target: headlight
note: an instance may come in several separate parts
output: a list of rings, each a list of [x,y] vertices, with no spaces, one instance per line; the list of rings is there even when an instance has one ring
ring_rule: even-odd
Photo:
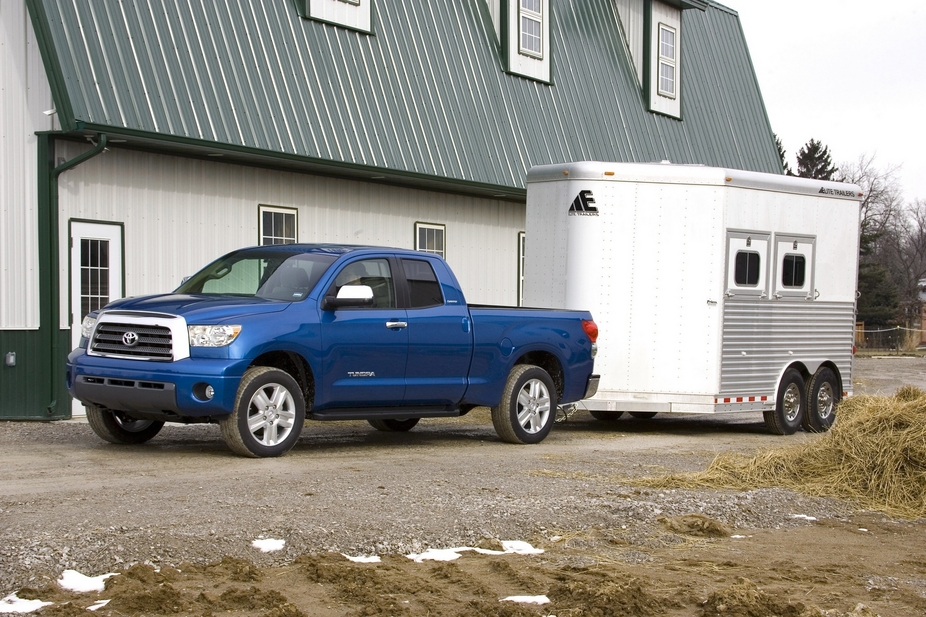
[[[241,330],[241,325],[188,325],[190,344],[191,347],[220,347],[229,345],[235,340]]]
[[[84,338],[89,339],[91,335],[96,322],[97,318],[96,314],[92,313],[84,317],[81,324],[81,337]]]

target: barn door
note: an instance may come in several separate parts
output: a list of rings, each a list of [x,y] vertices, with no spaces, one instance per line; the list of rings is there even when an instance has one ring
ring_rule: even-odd
[[[117,224],[72,221],[70,225],[70,312],[71,348],[76,348],[79,342],[81,322],[88,313],[101,308],[111,301],[123,297],[123,227]],[[84,407],[75,400],[72,405],[72,415],[85,415]]]

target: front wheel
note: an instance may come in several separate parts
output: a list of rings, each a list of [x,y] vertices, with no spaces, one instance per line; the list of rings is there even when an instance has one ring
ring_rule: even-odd
[[[804,413],[802,425],[807,432],[825,432],[832,426],[836,416],[836,407],[841,399],[841,394],[838,380],[834,372],[830,368],[824,367],[818,370],[807,385],[807,408]]]
[[[623,411],[618,411],[614,412],[606,411],[590,410],[589,412],[593,418],[599,421],[606,422],[614,422],[618,420],[623,415]]]
[[[303,394],[297,382],[286,372],[270,367],[254,367],[245,372],[238,389],[233,413],[219,421],[224,440],[230,449],[240,455],[254,458],[279,456],[290,450],[298,440],[305,418],[305,406]]]
[[[499,437],[506,442],[520,444],[533,444],[541,442],[549,433],[555,421],[557,403],[554,385],[548,373],[540,367],[529,365],[517,365],[512,369],[505,386],[499,405],[491,409],[493,424]]]
[[[765,423],[771,432],[781,435],[789,435],[795,433],[801,425],[803,419],[805,403],[805,385],[804,380],[800,372],[794,369],[788,369],[783,375],[776,398],[776,407],[764,412]]]
[[[86,405],[86,413],[88,422],[92,429],[100,438],[111,443],[128,445],[145,443],[157,435],[165,423],[158,421],[134,419],[122,412],[102,408],[95,405]]]
[[[388,419],[369,419],[368,422],[372,427],[380,431],[387,432],[406,432],[412,429],[419,422],[419,418],[413,418],[404,420]]]

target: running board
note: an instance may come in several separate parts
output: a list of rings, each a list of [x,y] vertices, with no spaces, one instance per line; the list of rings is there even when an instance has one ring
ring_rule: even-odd
[[[307,414],[307,419],[322,421],[355,420],[386,419],[404,420],[418,418],[458,417],[462,415],[459,408],[437,407],[388,407],[384,408],[334,408],[311,412]]]

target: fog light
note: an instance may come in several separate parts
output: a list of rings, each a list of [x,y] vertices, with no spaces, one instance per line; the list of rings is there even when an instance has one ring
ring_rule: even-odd
[[[204,392],[206,400],[211,400],[214,396],[215,392],[213,387],[211,385],[207,385]]]

